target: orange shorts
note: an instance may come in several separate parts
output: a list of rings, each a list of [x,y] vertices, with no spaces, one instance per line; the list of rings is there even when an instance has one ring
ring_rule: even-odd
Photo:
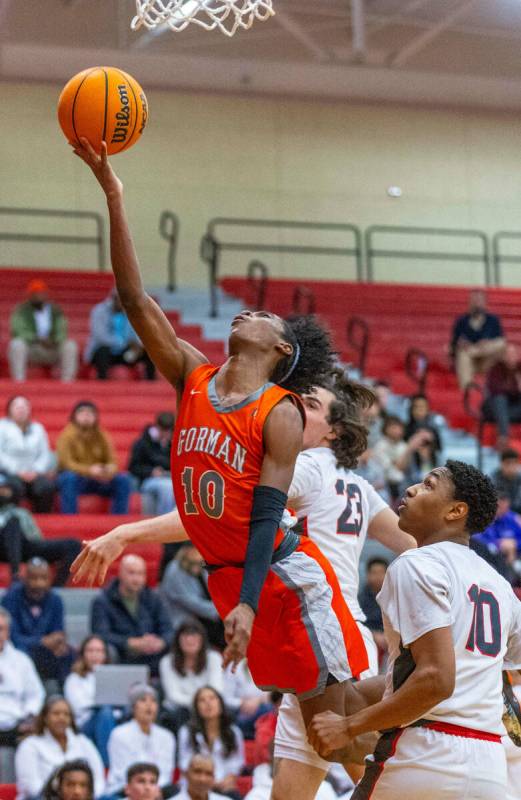
[[[340,682],[359,675],[369,666],[363,638],[343,598],[334,570],[316,545],[309,538],[303,538],[294,552],[272,565],[263,588],[247,654],[249,669],[258,688],[296,694],[301,700],[323,693],[330,675]],[[242,567],[220,567],[210,574],[208,585],[212,599],[222,619],[238,604],[243,576]]]

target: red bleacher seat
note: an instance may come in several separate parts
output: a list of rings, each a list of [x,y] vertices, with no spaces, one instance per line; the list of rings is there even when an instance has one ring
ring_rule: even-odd
[[[16,784],[0,784],[0,800],[15,800],[16,796]]]
[[[255,767],[255,756],[256,746],[254,740],[245,740],[244,744],[245,756],[245,763],[247,767]]]
[[[239,776],[237,779],[237,789],[243,798],[252,788],[253,781],[251,776]]]

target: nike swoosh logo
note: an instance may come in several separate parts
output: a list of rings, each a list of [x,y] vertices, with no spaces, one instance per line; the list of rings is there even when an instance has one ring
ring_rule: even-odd
[[[192,395],[200,394],[202,392],[198,391],[192,389],[190,393]]]

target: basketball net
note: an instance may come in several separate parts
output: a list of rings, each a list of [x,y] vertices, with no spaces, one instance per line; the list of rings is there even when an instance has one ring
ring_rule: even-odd
[[[247,30],[252,26],[255,20],[264,21],[274,14],[273,5],[273,0],[136,0],[136,6],[137,12],[131,24],[132,30],[137,30],[142,26],[152,30],[167,24],[173,32],[180,32],[192,23],[197,25],[207,30],[219,30],[227,36],[233,36],[239,28]]]

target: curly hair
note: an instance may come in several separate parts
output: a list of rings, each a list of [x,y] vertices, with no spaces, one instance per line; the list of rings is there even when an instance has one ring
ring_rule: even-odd
[[[367,387],[349,379],[341,368],[334,368],[324,380],[319,380],[315,385],[330,391],[334,396],[329,408],[327,419],[337,436],[331,443],[331,447],[335,455],[338,466],[348,469],[356,467],[359,456],[367,449],[368,430],[361,418],[361,411],[370,408],[375,401],[376,397],[373,391]]]
[[[328,331],[318,323],[314,315],[306,316],[291,316],[283,321],[285,341],[292,345],[293,351],[291,355],[280,360],[271,376],[271,381],[297,394],[309,393],[314,385],[325,379],[327,375],[333,369],[336,355],[332,347],[331,337]]]
[[[464,501],[469,508],[466,524],[467,531],[471,534],[481,532],[491,524],[497,511],[497,492],[490,478],[474,467],[465,463],[454,460],[448,460],[445,465],[450,475],[454,488],[454,499]]]
[[[72,772],[82,772],[87,776],[88,790],[88,796],[89,800],[93,799],[94,793],[94,781],[92,771],[87,761],[79,758],[64,763],[53,771],[43,788],[41,796],[44,800],[60,800],[61,792],[63,781],[66,775]]]
[[[203,686],[195,693],[192,703],[191,716],[188,725],[191,745],[194,753],[198,753],[200,749],[197,737],[198,733],[202,735],[207,745],[209,744],[205,720],[201,715],[198,708],[198,703],[201,693],[206,690],[212,691],[218,699],[220,705],[219,724],[219,734],[223,747],[224,756],[229,757],[237,748],[237,740],[232,725],[232,719],[226,708],[223,698],[217,690],[210,686]]]

